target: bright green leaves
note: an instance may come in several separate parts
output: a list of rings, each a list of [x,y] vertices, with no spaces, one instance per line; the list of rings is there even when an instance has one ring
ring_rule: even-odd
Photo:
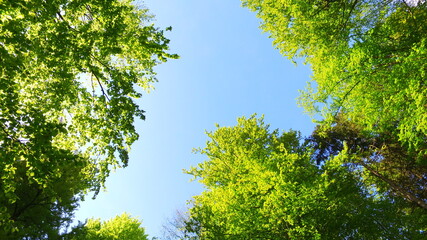
[[[425,102],[426,91],[424,80],[426,65],[425,57],[426,25],[421,23],[427,16],[426,3],[421,1],[416,4],[409,4],[404,1],[378,1],[374,0],[364,1],[295,1],[243,0],[243,5],[256,12],[262,23],[261,28],[269,33],[276,47],[288,58],[306,57],[306,62],[311,65],[313,70],[312,83],[300,98],[300,103],[312,116],[321,113],[329,125],[339,112],[345,112],[348,118],[365,128],[365,131],[379,132],[390,131],[400,138],[401,143],[419,155],[419,163],[424,165],[426,151],[425,138],[427,134],[425,119],[427,115]]]
[[[141,222],[136,218],[134,218],[129,215],[125,213],[109,220],[101,222],[100,219],[90,219],[83,225],[76,228],[69,234],[65,236],[65,239],[76,240],[97,240],[101,239],[110,240],[119,240],[123,239],[132,240],[147,240],[148,237],[145,233],[145,229],[141,226]]]
[[[138,137],[134,127],[135,117],[144,119],[144,111],[137,106],[133,99],[141,96],[137,86],[149,91],[156,79],[153,67],[177,55],[167,53],[169,40],[163,36],[163,32],[149,23],[150,17],[145,9],[141,10],[132,5],[130,1],[98,1],[80,0],[74,1],[62,0],[46,2],[41,0],[29,1],[1,1],[0,28],[0,67],[0,143],[0,171],[2,178],[0,184],[0,202],[8,209],[1,213],[1,224],[26,218],[35,213],[27,205],[32,202],[37,206],[44,205],[53,210],[43,212],[45,218],[59,219],[64,216],[63,222],[69,221],[66,216],[74,211],[76,201],[89,191],[99,192],[112,168],[127,166],[130,146]],[[54,228],[63,223],[55,222],[50,225]],[[18,227],[24,230],[25,224]],[[50,221],[39,217],[46,223]]]
[[[155,79],[155,74],[152,69],[159,62],[177,56],[166,53],[168,40],[164,38],[162,32],[150,25],[145,25],[141,21],[150,20],[146,10],[138,10],[127,1],[57,1],[47,5],[41,1],[19,1],[6,4],[4,14],[14,14],[11,19],[5,16],[1,26],[2,30],[11,32],[2,36],[2,48],[16,50],[5,55],[5,59],[16,57],[21,63],[3,62],[2,76],[6,86],[11,84],[20,87],[16,90],[19,94],[14,101],[28,110],[21,112],[22,116],[29,117],[35,124],[40,120],[27,111],[41,112],[48,122],[56,122],[61,118],[68,133],[62,136],[69,139],[54,139],[66,145],[69,150],[96,149],[85,153],[91,157],[102,156],[97,161],[105,161],[118,166],[117,156],[127,165],[127,150],[137,138],[133,124],[134,116],[144,118],[143,113],[131,98],[140,96],[133,87],[138,85],[148,90]],[[78,76],[84,76],[82,80],[76,81]],[[104,177],[100,176],[100,183],[104,182]],[[48,142],[53,140],[44,138]],[[16,68],[7,69],[12,66]],[[109,149],[104,151],[99,149]]]
[[[280,1],[260,0],[243,0],[243,5],[256,12],[258,17],[262,20],[261,28],[265,31],[269,32],[275,46],[288,58],[305,57],[305,62],[311,65],[313,71],[312,80],[299,99],[299,104],[321,124],[312,136],[315,140],[314,150],[319,157],[326,153],[321,162],[326,164],[343,150],[344,141],[350,146],[345,164],[359,166],[352,170],[357,174],[361,172],[360,179],[371,184],[371,191],[400,196],[404,200],[422,209],[427,209],[424,192],[427,155],[427,117],[426,58],[427,26],[421,19],[427,19],[426,1],[382,1],[370,0],[364,1],[354,0],[350,1],[338,0],[307,1],[287,0]]]
[[[261,27],[264,31],[269,32],[275,46],[286,56],[290,58],[305,56],[313,56],[316,51],[323,48],[327,48],[336,51],[346,47],[351,43],[359,41],[360,37],[364,34],[366,27],[372,25],[378,17],[385,14],[380,12],[387,7],[382,5],[379,1],[310,1],[288,0],[281,1],[265,0],[244,0],[242,5],[256,12],[258,17],[263,20]]]
[[[253,118],[240,118],[237,125],[233,127],[220,127],[215,131],[207,134],[210,138],[205,147],[198,152],[209,158],[187,172],[198,179],[208,189],[200,195],[194,197],[193,205],[190,209],[190,218],[187,222],[201,239],[344,239],[350,237],[361,239],[378,239],[382,237],[407,236],[419,237],[417,232],[407,228],[417,226],[412,222],[403,222],[406,213],[398,211],[387,196],[376,198],[368,193],[368,187],[361,183],[358,175],[346,166],[349,157],[345,151],[319,167],[313,161],[312,154],[314,150],[301,144],[299,134],[293,131],[281,133],[277,130],[270,131],[262,119]]]
[[[422,78],[425,67],[424,55],[422,51],[425,40],[411,39],[417,44],[401,45],[396,41],[386,44],[381,39],[377,39],[375,34],[366,38],[364,42],[356,44],[343,56],[331,56],[329,51],[319,52],[317,56],[312,58],[310,63],[313,67],[313,80],[317,85],[317,90],[309,90],[312,94],[306,94],[301,100],[305,105],[309,101],[312,106],[320,103],[324,105],[323,113],[327,120],[332,120],[339,111],[346,113],[348,118],[365,127],[366,131],[380,132],[389,131],[399,137],[402,143],[414,151],[420,153],[420,157],[425,154],[425,137],[427,133],[423,120],[427,113],[424,104],[426,93]],[[384,22],[383,27],[392,23]]]

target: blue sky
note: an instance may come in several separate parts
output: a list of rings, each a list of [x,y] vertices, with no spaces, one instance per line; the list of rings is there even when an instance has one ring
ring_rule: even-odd
[[[310,134],[314,126],[310,119],[296,103],[299,89],[303,89],[311,75],[309,67],[301,64],[296,66],[274,49],[271,39],[259,29],[259,21],[253,12],[241,7],[239,0],[147,0],[143,3],[136,1],[137,5],[147,7],[156,17],[155,24],[162,28],[173,26],[172,32],[165,32],[170,41],[171,52],[180,54],[180,59],[170,61],[155,68],[159,82],[155,84],[155,90],[143,96],[138,102],[146,112],[146,121],[137,121],[137,129],[140,135],[140,140],[134,144],[131,153],[129,166],[124,169],[119,169],[108,178],[106,192],[101,192],[96,200],[87,199],[76,213],[76,219],[81,220],[92,217],[107,219],[126,212],[143,220],[143,225],[151,237],[160,235],[162,225],[166,219],[173,216],[175,210],[185,208],[186,201],[203,190],[201,185],[196,182],[190,182],[190,176],[183,174],[182,170],[203,160],[203,156],[192,154],[192,148],[203,147],[207,139],[205,132],[214,130],[215,123],[225,126],[235,125],[238,117],[251,115],[255,113],[265,115],[265,122],[270,124],[272,128],[300,130],[305,135]]]

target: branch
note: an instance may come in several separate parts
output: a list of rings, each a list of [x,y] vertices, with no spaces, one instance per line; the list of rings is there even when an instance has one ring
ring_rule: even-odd
[[[10,139],[20,144],[21,145],[23,145],[26,150],[27,148],[28,153],[30,150],[27,145],[22,142],[19,139],[15,138],[12,134],[11,136],[5,127],[3,122],[1,125],[1,127],[2,129],[4,133],[5,133],[7,137],[10,137]]]
[[[18,202],[15,203],[15,210],[13,214],[10,219],[16,221],[19,216],[27,209],[31,206],[34,205],[38,205],[34,203],[41,194],[42,193],[42,189],[37,189],[37,192],[33,199],[28,203],[23,206],[23,207],[18,210],[17,211],[17,206]]]
[[[343,98],[342,98],[337,111],[335,112],[334,117],[336,117],[339,112],[340,108],[341,109],[344,102],[347,97],[361,81],[360,79],[359,81],[358,81],[353,85],[349,91],[347,91]]]
[[[111,71],[111,67],[106,64],[97,58],[94,54],[90,53],[90,56],[103,66],[108,70]]]
[[[110,100],[110,99],[107,93],[105,92],[101,82],[98,76],[93,72],[92,73],[95,77],[96,78],[99,85],[103,94],[107,99],[109,102]]]
[[[90,78],[91,82],[92,92],[92,98],[96,97],[95,96],[95,92],[93,80],[93,73],[92,73]]]
[[[419,199],[413,194],[407,191],[391,180],[387,178],[377,171],[370,167],[366,163],[360,162],[360,166],[361,165],[365,168],[371,173],[378,178],[385,182],[393,189],[402,196],[412,202],[416,204],[420,207],[426,209],[427,209],[427,204],[423,201]]]
[[[348,16],[344,23],[343,22],[341,30],[342,32],[345,28],[345,27],[351,18],[351,15],[355,8],[358,2],[358,0],[355,0],[351,7],[350,8],[350,12],[349,10]],[[343,15],[344,17],[345,13],[343,10]]]
[[[60,12],[55,13],[58,15],[59,19],[67,25],[70,30],[74,31],[79,33],[79,31],[72,27],[63,17]]]
[[[402,1],[407,8],[410,14],[414,21],[415,20],[417,19],[415,18],[413,13],[411,9],[411,5],[410,7],[407,2],[405,1],[407,0],[402,0]]]

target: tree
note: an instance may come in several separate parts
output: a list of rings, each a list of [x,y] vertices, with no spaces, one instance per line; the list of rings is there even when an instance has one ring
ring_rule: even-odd
[[[172,218],[168,218],[162,226],[162,238],[160,239],[169,240],[185,239],[190,240],[196,240],[200,239],[198,236],[199,233],[198,228],[198,223],[194,222],[189,216],[188,211],[184,212],[180,210],[177,210]]]
[[[78,206],[80,198],[78,195],[84,189],[90,185],[81,172],[83,166],[75,164],[72,157],[62,159],[62,164],[58,166],[64,168],[60,176],[51,176],[51,182],[47,182],[45,186],[41,186],[27,175],[27,169],[24,162],[17,163],[15,173],[15,183],[13,192],[3,193],[0,198],[1,210],[1,218],[0,239],[20,239],[25,237],[31,239],[57,239],[61,228],[67,228],[72,219],[74,211]],[[71,159],[71,163],[66,161]]]
[[[205,148],[197,150],[209,159],[186,171],[201,182],[208,189],[192,201],[194,205],[190,210],[190,219],[186,222],[191,225],[201,239],[422,239],[422,234],[420,230],[424,230],[425,222],[418,215],[398,208],[399,199],[376,192],[372,192],[370,186],[364,184],[351,166],[345,164],[347,155],[341,154],[332,158],[321,166],[317,166],[312,156],[314,150],[303,144],[298,132],[294,131],[279,133],[278,129],[271,132],[261,119],[254,116],[248,119],[240,118],[237,125],[232,127],[218,127],[216,131],[208,133],[209,139]]]
[[[69,234],[65,235],[65,239],[76,240],[120,240],[124,239],[129,240],[148,240],[148,236],[146,235],[143,227],[141,227],[141,222],[136,218],[132,217],[126,213],[121,214],[123,215],[118,216],[106,221],[102,221],[99,219],[90,219],[83,225],[78,226]]]
[[[263,20],[261,28],[269,33],[276,47],[288,58],[304,57],[311,66],[313,71],[312,81],[301,97],[300,102],[310,114],[322,114],[327,125],[331,125],[338,112],[345,113],[348,119],[363,127],[364,131],[376,133],[391,131],[408,150],[418,155],[417,163],[427,165],[427,107],[425,76],[427,65],[426,57],[427,27],[422,20],[427,18],[427,1],[421,1],[389,0],[385,1],[369,0],[333,0],[303,1],[243,0],[243,5],[257,12],[257,16]]]
[[[427,185],[426,166],[417,164],[417,155],[411,153],[403,146],[399,142],[393,134],[384,134],[369,135],[363,132],[361,127],[348,120],[339,113],[334,121],[334,125],[323,130],[324,126],[318,126],[311,136],[306,139],[314,150],[313,157],[319,165],[338,155],[344,153],[349,156],[346,164],[353,164],[358,171],[362,170],[361,178],[373,185],[377,191],[388,194],[393,194],[404,198],[416,206],[427,210],[427,197],[425,187]]]
[[[427,89],[425,79],[427,67],[426,55],[427,27],[421,19],[427,19],[427,1],[389,0],[385,1],[369,0],[272,1],[268,0],[244,0],[243,5],[257,12],[257,16],[262,19],[262,29],[270,33],[276,47],[286,56],[290,58],[304,57],[313,70],[312,80],[302,93],[299,101],[306,111],[316,117],[319,126],[313,136],[320,157],[327,161],[329,156],[338,155],[346,143],[350,149],[349,164],[357,164],[369,175],[374,176],[378,179],[369,178],[384,191],[398,195],[422,208],[427,208],[425,196],[427,156]],[[328,153],[326,158],[321,157],[322,153]]]
[[[141,89],[149,91],[156,80],[153,67],[160,63],[178,56],[167,53],[169,40],[164,37],[163,32],[150,23],[151,17],[146,9],[139,10],[128,0],[56,0],[52,1],[32,0],[0,1],[0,56],[0,177],[0,236],[30,236],[28,231],[36,226],[44,226],[36,235],[45,236],[64,222],[68,221],[79,200],[90,190],[97,194],[113,168],[127,166],[130,146],[138,137],[133,124],[135,118],[145,119],[144,112],[133,100],[141,96]]]

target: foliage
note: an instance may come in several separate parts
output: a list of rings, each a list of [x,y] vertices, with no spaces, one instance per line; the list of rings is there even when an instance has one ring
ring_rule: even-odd
[[[144,113],[133,100],[141,96],[140,89],[150,90],[156,80],[153,67],[160,63],[178,56],[167,53],[169,40],[163,36],[163,32],[149,23],[150,17],[145,9],[139,11],[127,0],[56,0],[52,1],[36,0],[17,0],[13,1],[0,1],[0,80],[0,219],[0,236],[15,234],[27,236],[33,227],[43,226],[37,234],[41,237],[68,220],[80,199],[89,191],[98,193],[111,169],[127,165],[129,148],[138,137],[133,124],[136,117],[144,119]]]
[[[426,166],[420,165],[416,162],[417,156],[401,145],[394,135],[385,133],[373,135],[364,133],[361,128],[352,122],[347,120],[342,114],[338,114],[334,121],[334,126],[323,129],[326,126],[318,126],[311,136],[307,140],[314,150],[313,158],[320,164],[335,156],[342,154],[345,148],[348,156],[347,164],[351,164],[363,171],[363,179],[374,185],[377,191],[387,194],[392,194],[403,197],[416,206],[423,208],[427,211],[427,198],[425,187],[427,185]]]
[[[427,89],[425,80],[427,67],[426,55],[427,27],[424,23],[427,18],[427,1],[389,0],[385,1],[369,0],[332,0],[304,1],[242,0],[243,5],[257,12],[257,16],[263,20],[261,28],[270,33],[276,47],[286,56],[290,58],[304,57],[311,66],[313,71],[312,80],[300,98],[300,104],[313,116],[323,116],[311,140],[319,163],[339,154],[344,148],[346,142],[349,148],[347,164],[355,165],[364,170],[363,180],[371,182],[381,193],[390,193],[402,197],[412,204],[427,210],[425,190],[427,178]]]
[[[103,222],[99,219],[90,219],[83,225],[77,227],[71,233],[66,235],[66,239],[75,240],[120,240],[124,239],[129,240],[148,240],[148,236],[146,235],[143,227],[141,227],[141,222],[136,218],[134,218],[129,215],[125,213]]]
[[[14,191],[7,194],[2,194],[0,198],[1,212],[1,218],[0,239],[21,239],[23,236],[31,239],[54,239],[58,236],[60,228],[66,228],[72,220],[73,212],[77,208],[79,199],[76,195],[88,185],[84,180],[84,176],[80,172],[82,168],[72,162],[65,161],[73,158],[64,158],[59,166],[67,170],[62,171],[60,177],[55,176],[50,178],[51,182],[47,182],[44,188],[34,181],[28,176],[24,162],[16,163],[15,179]],[[8,197],[12,195],[16,199],[12,202]]]
[[[384,18],[394,7],[396,1],[390,0],[383,1],[373,0],[367,0],[363,1],[359,0],[322,0],[310,1],[288,0],[283,1],[265,0],[242,0],[243,6],[247,7],[251,10],[257,12],[257,16],[263,21],[261,27],[264,31],[269,32],[274,41],[275,46],[285,55],[290,58],[301,57],[311,57],[315,55],[318,50],[327,49],[341,51],[346,48],[353,42],[359,42],[369,29],[374,26]]]
[[[300,102],[308,112],[315,114],[321,112],[330,126],[338,112],[344,112],[348,119],[362,126],[364,130],[376,133],[391,131],[408,150],[418,154],[418,164],[427,164],[427,106],[427,90],[425,80],[427,65],[426,57],[427,27],[424,21],[427,17],[427,1],[421,1],[409,3],[404,0],[397,1],[393,0],[382,1],[372,0],[331,0],[305,1],[243,0],[243,5],[257,12],[258,17],[262,19],[262,29],[270,33],[276,47],[289,58],[306,57],[306,61],[312,66],[313,74],[311,83],[301,97]]]
[[[193,206],[190,210],[190,218],[187,222],[201,239],[422,239],[419,230],[425,226],[425,220],[421,221],[416,214],[412,215],[407,211],[397,208],[395,204],[398,200],[386,195],[370,192],[370,187],[363,184],[352,167],[345,164],[348,156],[343,152],[318,167],[311,156],[313,151],[302,143],[298,132],[292,131],[280,133],[278,130],[270,131],[262,119],[253,118],[240,118],[236,127],[219,127],[215,132],[207,133],[210,138],[205,148],[197,150],[209,159],[186,171],[201,182],[208,189],[200,195],[194,197]]]

